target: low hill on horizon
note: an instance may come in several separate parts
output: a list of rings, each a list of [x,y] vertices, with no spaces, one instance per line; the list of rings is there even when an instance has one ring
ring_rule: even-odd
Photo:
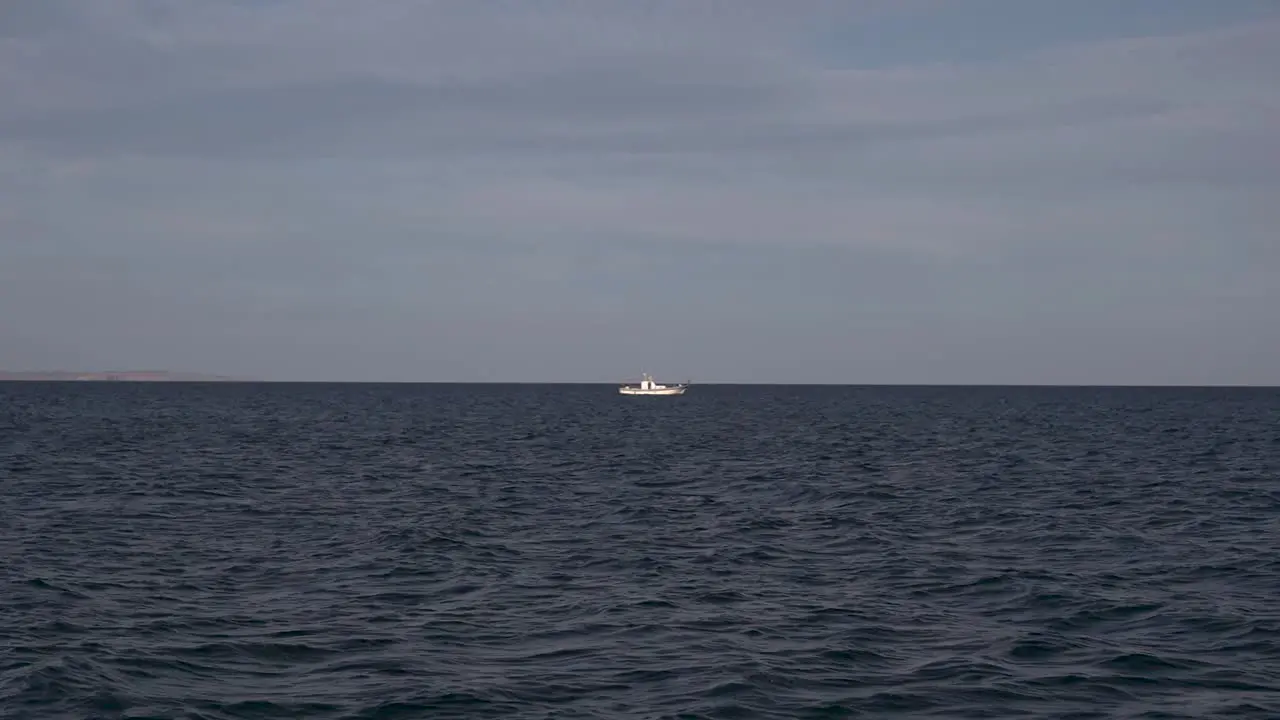
[[[235,378],[207,374],[150,370],[97,371],[87,372],[65,371],[10,371],[0,370],[0,381],[113,381],[136,382],[219,382],[234,381]]]

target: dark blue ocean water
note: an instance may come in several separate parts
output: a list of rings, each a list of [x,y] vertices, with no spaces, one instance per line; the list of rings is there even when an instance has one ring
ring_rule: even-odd
[[[0,385],[0,718],[1259,718],[1280,718],[1280,391],[1170,389],[698,387],[680,398],[625,398],[608,386],[14,384]]]

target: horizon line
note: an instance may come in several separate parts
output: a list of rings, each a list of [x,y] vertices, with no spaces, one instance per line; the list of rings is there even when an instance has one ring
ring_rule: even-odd
[[[165,379],[104,378],[46,377],[3,377],[4,373],[0,371],[0,383],[135,384],[219,384],[368,385],[426,385],[619,386],[617,381],[533,381],[511,380],[338,380],[264,379],[211,376],[196,378]],[[1093,383],[1015,382],[778,382],[756,381],[712,381],[691,383],[690,387],[741,387],[746,386],[783,387],[950,388],[1087,388],[1196,389],[1205,388],[1280,389],[1280,383]],[[69,375],[89,375],[109,373],[65,373]],[[200,373],[182,373],[196,376]]]

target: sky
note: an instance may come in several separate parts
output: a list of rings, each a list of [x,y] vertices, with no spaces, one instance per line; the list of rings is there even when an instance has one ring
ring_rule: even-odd
[[[166,369],[268,380],[614,382],[651,372],[660,380],[706,382],[998,384],[1280,384],[1280,5],[1271,0],[645,0],[46,0],[0,3],[0,370]]]

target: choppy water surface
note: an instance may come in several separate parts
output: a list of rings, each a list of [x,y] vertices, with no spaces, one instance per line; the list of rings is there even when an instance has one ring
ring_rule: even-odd
[[[140,385],[0,384],[0,716],[7,718],[826,718],[845,717],[1280,718],[1280,392],[1264,390],[695,387],[681,398],[623,398],[609,387],[459,386]]]

